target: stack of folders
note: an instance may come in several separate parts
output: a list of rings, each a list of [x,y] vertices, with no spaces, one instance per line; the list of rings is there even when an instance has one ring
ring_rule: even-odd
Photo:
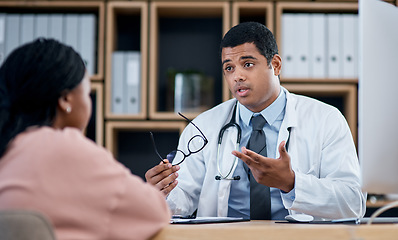
[[[96,23],[96,14],[34,14],[0,13],[0,64],[2,64],[6,57],[17,47],[40,37],[48,38],[52,38],[64,43],[72,47],[79,52],[86,64],[87,70],[90,76],[94,74],[96,70]]]
[[[112,113],[117,114],[136,114],[140,112],[140,102],[141,74],[141,56],[140,52],[136,51],[115,51],[112,55],[112,102],[111,109]]]
[[[282,16],[282,58],[283,62],[282,75],[283,78],[358,78],[358,19],[357,14],[346,14],[296,13],[284,13]]]

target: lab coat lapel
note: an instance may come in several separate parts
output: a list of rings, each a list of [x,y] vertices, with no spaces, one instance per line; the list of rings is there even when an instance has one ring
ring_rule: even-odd
[[[286,95],[286,102],[285,115],[279,132],[278,139],[278,143],[276,147],[276,158],[279,158],[280,154],[278,149],[280,144],[282,141],[286,141],[288,149],[287,149],[289,154],[293,153],[295,152],[294,148],[295,144],[295,128],[297,125],[297,118],[296,105],[296,101],[286,89],[282,87],[282,90],[285,91]]]

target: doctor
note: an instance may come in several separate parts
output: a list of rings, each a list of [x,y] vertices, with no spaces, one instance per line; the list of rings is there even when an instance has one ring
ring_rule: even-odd
[[[352,136],[346,121],[342,115],[336,108],[313,99],[289,93],[286,89],[280,86],[279,75],[283,66],[273,34],[262,24],[250,22],[239,24],[228,31],[222,40],[220,48],[223,73],[234,98],[223,103],[201,114],[188,125],[181,135],[178,147],[182,152],[188,152],[188,141],[201,131],[209,143],[200,151],[190,155],[179,165],[162,162],[146,172],[146,180],[154,185],[167,196],[167,201],[174,214],[192,214],[197,208],[197,216],[233,216],[250,217],[250,183],[247,172],[250,171],[257,182],[270,187],[271,219],[283,219],[286,215],[296,213],[305,213],[318,218],[335,219],[339,218],[362,217],[365,212],[365,198],[360,187],[360,169]],[[267,158],[246,148],[252,129],[252,116],[260,114],[265,118],[266,122],[263,128],[266,138]],[[218,144],[220,129],[232,122],[239,126],[227,128],[223,134],[221,144]],[[241,128],[241,142],[238,141],[238,128]]]

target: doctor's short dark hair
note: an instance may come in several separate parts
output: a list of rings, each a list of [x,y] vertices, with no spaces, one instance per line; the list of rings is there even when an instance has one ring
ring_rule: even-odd
[[[79,54],[71,47],[63,44],[56,40],[40,38],[36,40],[23,45],[14,50],[6,59],[0,69],[0,156],[2,156],[8,144],[15,136],[24,131],[31,126],[51,126],[56,115],[58,100],[62,95],[78,86],[84,77],[85,71],[85,66],[83,61]]]
[[[275,54],[278,54],[278,47],[274,36],[270,30],[264,25],[260,23],[256,22],[243,22],[231,28],[224,36],[221,42],[220,47],[220,57],[223,48],[229,47],[233,47],[232,48],[245,43],[254,43],[261,55],[263,55],[267,60],[268,65],[270,65],[272,59]]]

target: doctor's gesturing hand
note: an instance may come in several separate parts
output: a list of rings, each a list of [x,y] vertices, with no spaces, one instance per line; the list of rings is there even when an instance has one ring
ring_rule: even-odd
[[[285,146],[286,142],[282,141],[278,147],[280,155],[278,159],[269,158],[263,156],[244,147],[242,147],[242,152],[232,151],[232,154],[241,159],[250,169],[254,177],[258,183],[271,187],[277,188],[285,192],[290,192],[294,188],[295,178],[295,174],[291,167],[290,157],[286,150]]]
[[[173,166],[172,165],[167,159],[164,159],[160,164],[152,168],[146,172],[145,177],[147,182],[153,185],[158,189],[166,196],[177,186],[178,181],[176,180],[178,176],[178,175],[177,171],[181,168],[177,165]]]

